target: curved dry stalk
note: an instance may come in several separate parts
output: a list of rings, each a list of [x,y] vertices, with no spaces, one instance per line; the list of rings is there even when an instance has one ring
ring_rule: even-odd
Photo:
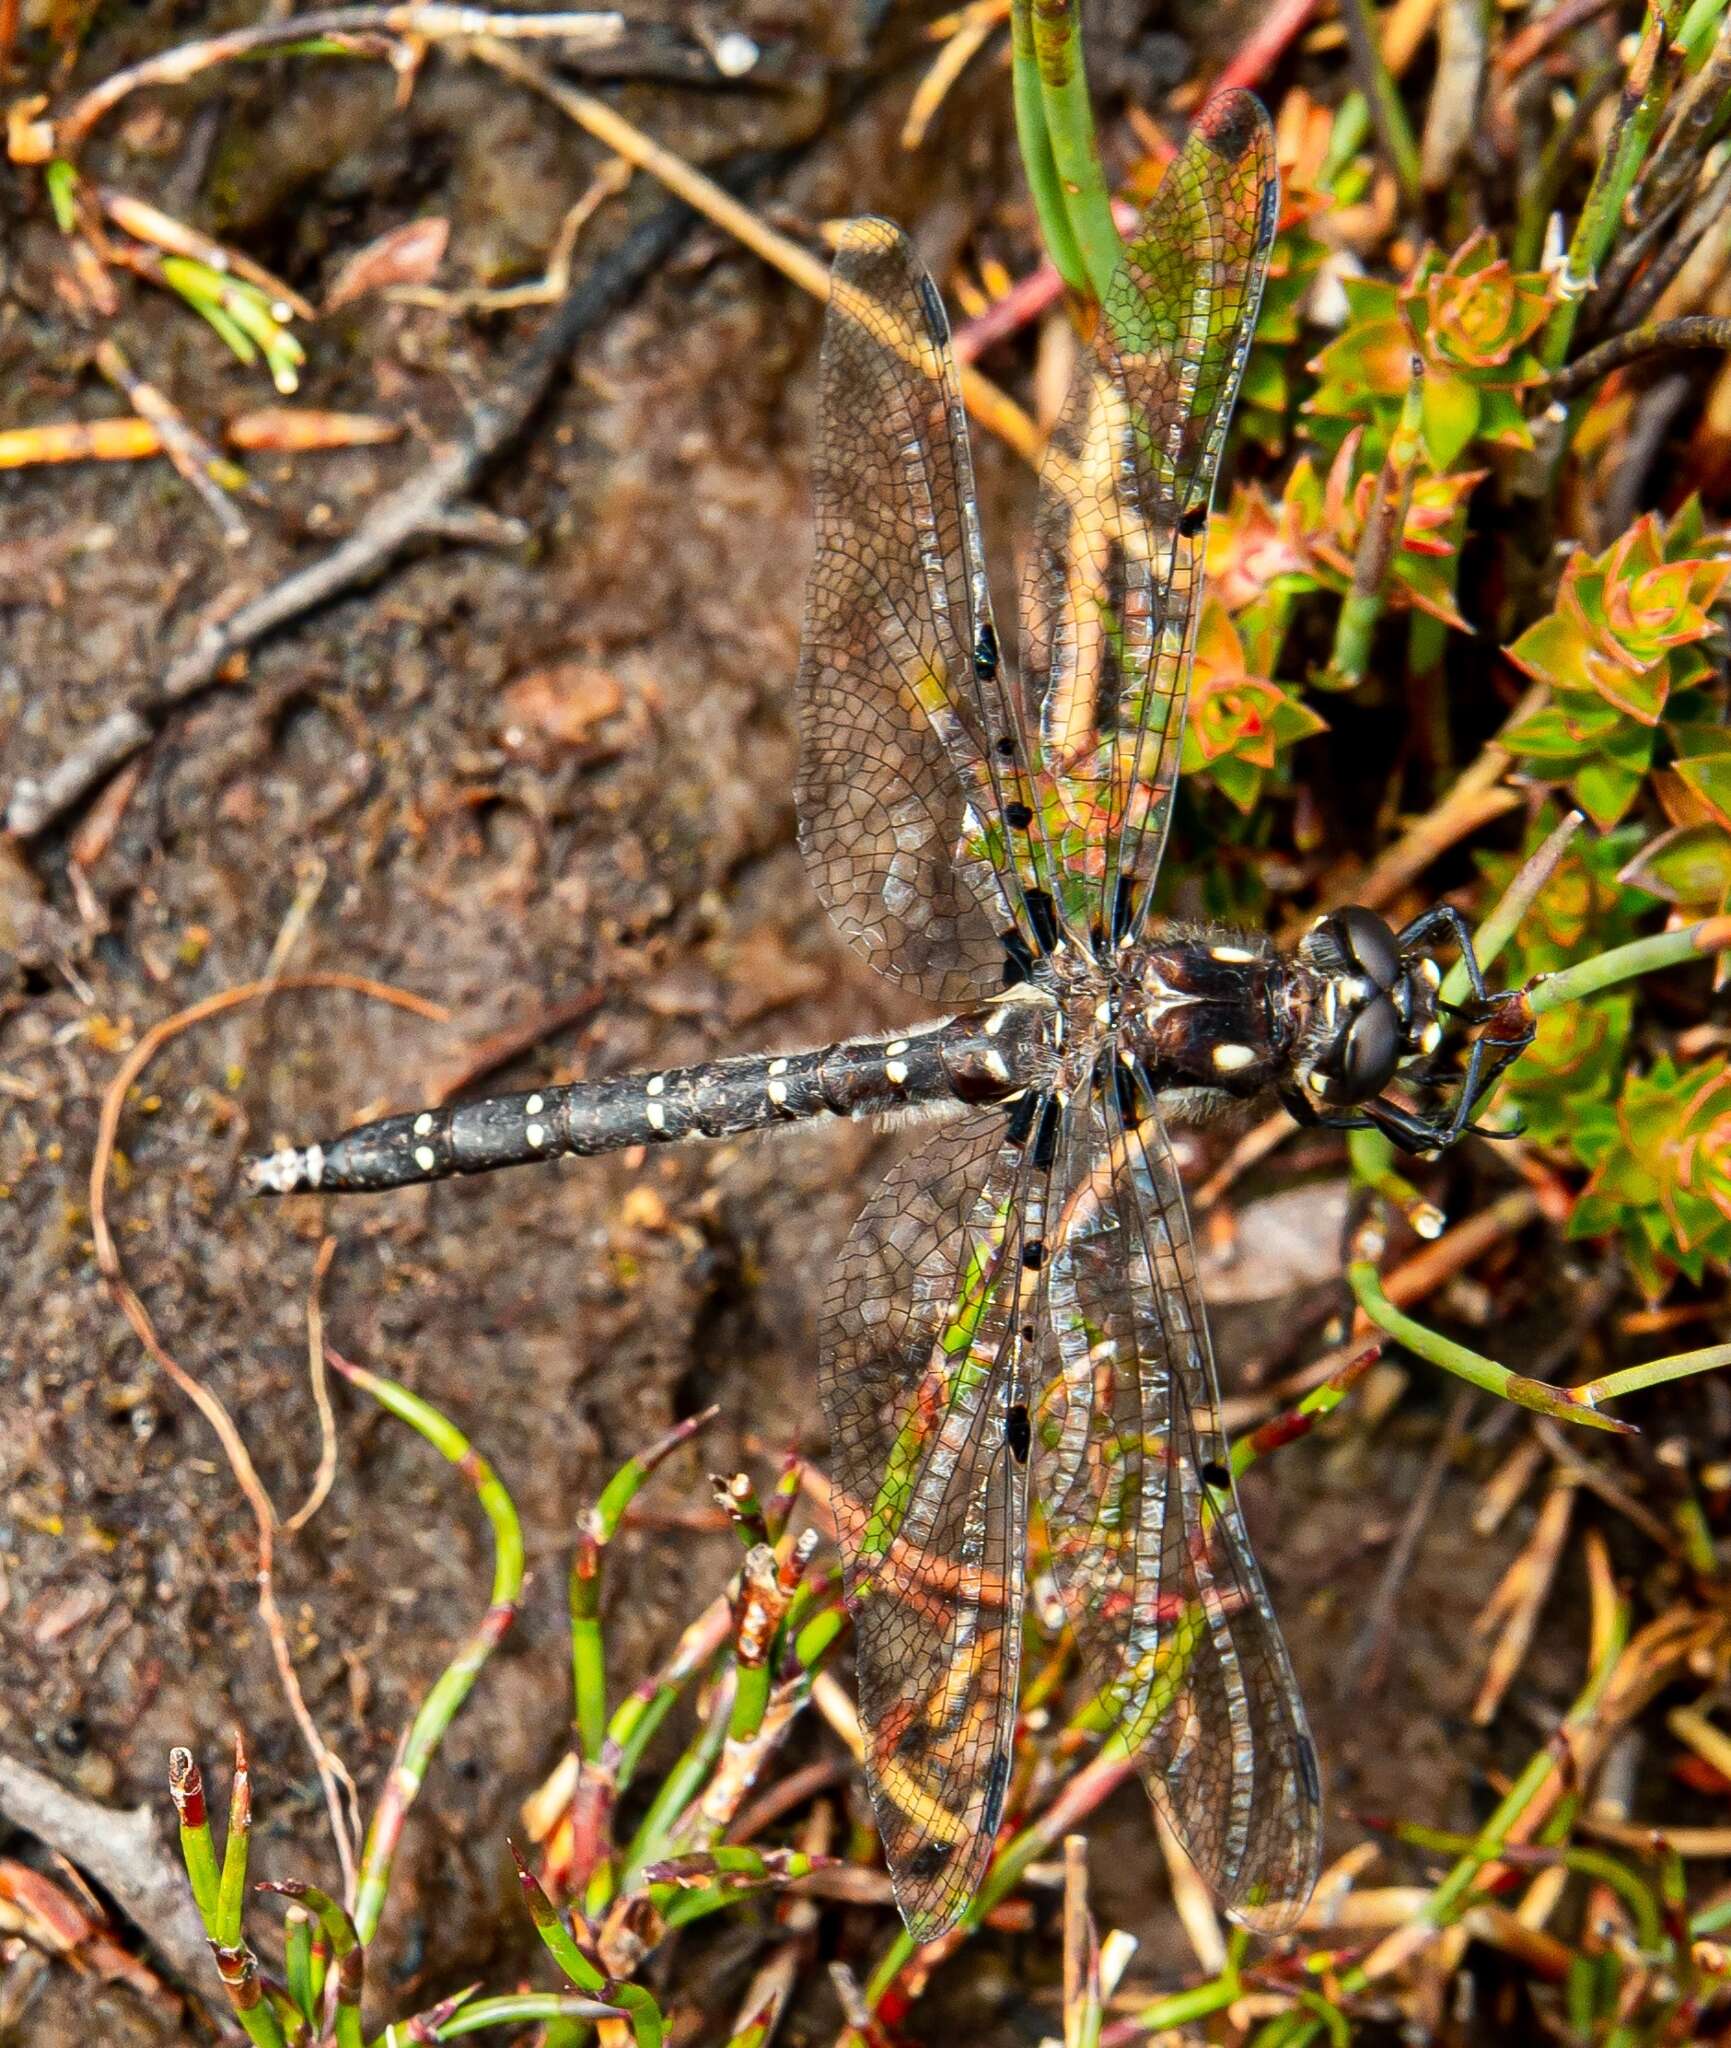
[[[449,1012],[425,999],[357,975],[325,971],[239,985],[199,1002],[153,1026],[124,1059],[103,1096],[89,1179],[89,1205],[98,1266],[114,1298],[150,1358],[210,1424],[255,1518],[258,1546],[258,1604],[285,1696],[314,1760],[324,1791],[334,1841],[347,1885],[355,1878],[353,1840],[358,1828],[355,1788],[348,1772],[323,1739],[301,1693],[273,1583],[275,1511],[235,1423],[218,1396],[179,1363],[163,1345],[146,1308],[126,1277],[107,1215],[107,1189],[121,1115],[132,1086],[163,1046],[196,1024],[279,990],[313,987],[348,989],[441,1022]],[[347,1814],[338,1784],[347,1794]]]
[[[330,1397],[324,1347],[321,1289],[338,1245],[336,1237],[325,1236],[316,1254],[307,1303],[308,1372],[320,1435],[320,1457],[312,1484],[304,1502],[283,1524],[286,1533],[295,1533],[315,1516],[334,1483],[337,1454],[337,1438],[334,1412]]]
[[[625,24],[619,13],[490,14],[481,8],[411,0],[402,6],[352,5],[283,16],[164,52],[117,73],[84,95],[51,128],[50,153],[72,158],[94,128],[123,98],[144,87],[179,84],[214,66],[273,47],[330,37],[387,34],[432,41],[473,37],[482,34],[556,39],[593,48],[619,39]]]

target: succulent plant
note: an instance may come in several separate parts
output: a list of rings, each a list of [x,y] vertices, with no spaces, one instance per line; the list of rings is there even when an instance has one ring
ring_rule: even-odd
[[[1575,1205],[1569,1229],[1574,1236],[1620,1235],[1636,1280],[1650,1299],[1661,1298],[1677,1270],[1699,1282],[1707,1262],[1731,1264],[1731,1071],[1720,1058],[1687,1068],[1662,1055],[1646,1075],[1631,1075],[1613,1108],[1598,1108],[1584,1118],[1577,1146],[1593,1163],[1593,1173]]]
[[[1275,682],[1250,674],[1243,641],[1223,603],[1207,601],[1198,630],[1196,655],[1183,739],[1183,770],[1186,775],[1206,774],[1238,811],[1250,812],[1259,800],[1268,777],[1278,768],[1280,753],[1302,739],[1326,729],[1324,720]]]
[[[1474,442],[1526,448],[1533,444],[1520,393],[1547,375],[1531,343],[1555,302],[1553,282],[1542,273],[1518,271],[1499,254],[1495,236],[1480,230],[1448,258],[1429,247],[1404,285],[1363,278],[1344,282],[1349,314],[1343,330],[1312,364],[1319,386],[1305,407],[1315,439],[1332,448],[1354,424],[1365,427],[1371,460],[1379,460],[1399,413],[1417,355],[1423,370],[1422,434],[1426,457],[1435,471],[1447,472]]]
[[[1705,641],[1717,630],[1711,612],[1731,575],[1731,537],[1704,535],[1699,501],[1691,500],[1667,526],[1652,514],[1644,516],[1600,556],[1576,551],[1564,571],[1554,607],[1507,650],[1512,661],[1552,691],[1551,701],[1515,726],[1504,738],[1537,780],[1565,783],[1591,819],[1605,828],[1626,815],[1652,765],[1661,718],[1680,696],[1713,672]]]
[[[1498,963],[1501,976],[1512,985],[1526,983],[1634,937],[1651,911],[1650,899],[1625,874],[1638,833],[1628,826],[1605,836],[1578,834],[1530,907]],[[1584,1106],[1612,1104],[1625,1069],[1635,999],[1628,989],[1616,989],[1546,1012],[1539,1020],[1537,1038],[1504,1084],[1532,1136],[1541,1143],[1572,1145]],[[1517,870],[1548,837],[1558,821],[1557,808],[1547,803],[1531,822],[1519,852],[1480,856],[1477,863],[1493,895],[1507,889]]]
[[[1281,504],[1281,526],[1295,551],[1303,553],[1306,587],[1344,592],[1352,578],[1354,563],[1376,491],[1376,465],[1363,466],[1368,436],[1363,428],[1353,428],[1342,443],[1323,479],[1308,456],[1295,465]],[[1399,541],[1389,562],[1388,603],[1412,606],[1461,631],[1469,630],[1455,602],[1459,544],[1465,528],[1468,498],[1487,473],[1481,469],[1415,478]]]

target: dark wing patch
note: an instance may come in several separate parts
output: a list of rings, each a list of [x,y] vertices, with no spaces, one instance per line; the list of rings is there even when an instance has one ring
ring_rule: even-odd
[[[1249,1544],[1227,1469],[1217,1386],[1179,1178],[1153,1109],[1131,1129],[1112,1088],[1072,1102],[1053,1191],[1049,1291],[1051,1374],[1035,1422],[1034,1486],[1052,1539],[1055,1575],[1089,1678],[1202,1876],[1235,1917],[1268,1929],[1291,1923],[1311,1894],[1319,1862],[1320,1800],[1315,1758],[1290,1662]],[[1209,1467],[1226,1476],[1224,1487],[1203,1481]]]
[[[993,867],[1005,858],[992,832],[1000,777],[986,754],[1011,736],[1011,712],[999,677],[967,437],[941,299],[904,235],[887,221],[868,218],[849,223],[837,252],[822,353],[814,482],[817,540],[808,582],[799,684],[800,762],[795,791],[802,849],[811,879],[843,935],[880,970],[944,1003],[990,992],[1002,966],[997,934],[1012,923],[1012,902]]]
[[[1008,1777],[1015,1714],[1025,1567],[1027,1466],[1011,1442],[1017,1405],[1025,1412],[1028,1340],[1041,1283],[1020,1258],[1024,1239],[1040,1229],[1044,1182],[998,1113],[944,1126],[893,1169],[847,1240],[830,1293],[821,1330],[821,1392],[832,1435],[833,1502],[857,1644],[859,1698],[872,1800],[903,1917],[916,1940],[930,1940],[954,1924],[974,1895],[990,1858]]]

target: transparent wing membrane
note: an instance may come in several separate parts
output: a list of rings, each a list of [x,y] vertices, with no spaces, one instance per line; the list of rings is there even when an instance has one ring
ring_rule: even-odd
[[[1010,1410],[1026,1412],[1026,1384],[1039,1278],[1022,1254],[1040,1234],[1044,1179],[995,1113],[945,1127],[893,1169],[846,1243],[822,1323],[820,1385],[831,1432],[835,1507],[848,1601],[853,1614],[868,1781],[902,1913],[916,1937],[930,1940],[953,1923],[976,1891],[991,1852],[1008,1777],[1015,1713],[1025,1566],[1027,1463],[1011,1446]]]
[[[987,844],[986,820],[997,817],[1002,740],[1016,741],[996,658],[967,437],[940,297],[905,237],[888,222],[868,218],[849,223],[837,252],[822,355],[814,489],[818,538],[809,580],[799,688],[801,753],[796,792],[804,857],[815,887],[844,935],[883,972],[945,1002],[994,987],[1002,957],[996,935],[1012,922],[1013,897]]]
[[[848,1239],[824,1315],[821,1365],[846,1592],[855,1620],[868,1784],[908,1929],[927,1941],[956,1922],[987,1869],[1011,1770],[1030,1478],[1052,1536],[1056,1576],[1089,1678],[1206,1880],[1239,1918],[1280,1926],[1307,1898],[1317,1869],[1320,1790],[1301,1703],[1234,1496],[1181,1186],[1157,1118],[1121,1069],[1112,1013],[1091,998],[1067,1102],[1034,1099],[944,1125],[892,1172]],[[851,223],[837,253],[818,405],[817,535],[800,676],[799,829],[813,883],[845,937],[886,973],[946,1002],[988,993],[1009,958],[1042,995],[1067,984],[1038,960],[1065,944],[1099,955],[1140,931],[1170,820],[1198,620],[1208,509],[1273,240],[1277,183],[1267,116],[1249,95],[1229,91],[1207,105],[1131,240],[1081,358],[1043,467],[1023,597],[1019,678],[1004,670],[990,612],[966,431],[939,294],[900,231],[877,219]]]
[[[1024,685],[1040,710],[1047,837],[1054,849],[1058,904],[1078,940],[1119,916],[1120,881],[1136,889],[1140,916],[1163,848],[1179,766],[1183,718],[1199,612],[1207,519],[1214,481],[1252,333],[1274,231],[1278,185],[1268,119],[1252,96],[1230,91],[1211,100],[1163,179],[1108,291],[1096,333],[1082,354],[1043,467],[1032,549],[1024,582],[1021,655]]]
[[[1108,1074],[1105,1087],[1070,1106],[1054,1194],[1049,1296],[1051,1372],[1035,1417],[1034,1483],[1053,1546],[1055,1576],[1090,1679],[1204,1879],[1236,1916],[1274,1927],[1296,1915],[1314,1885],[1319,1847],[1319,1792],[1314,1754],[1288,1656],[1254,1560],[1227,1469],[1215,1373],[1178,1174],[1151,1102],[1127,1113]]]

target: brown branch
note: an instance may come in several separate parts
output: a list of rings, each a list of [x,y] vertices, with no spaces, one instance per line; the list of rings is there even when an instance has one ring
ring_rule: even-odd
[[[829,265],[761,219],[714,180],[629,121],[604,100],[571,86],[513,47],[480,36],[465,48],[465,55],[502,73],[547,99],[604,146],[654,178],[812,296],[827,303],[830,292]],[[973,367],[964,362],[957,368],[962,398],[971,415],[1034,465],[1044,452],[1044,435],[1023,409]]]
[[[122,1811],[81,1797],[7,1752],[0,1750],[0,1816],[58,1852],[102,1886],[185,1984],[196,1987],[205,1982],[209,1952],[183,1868],[165,1841],[157,1812],[149,1805]]]
[[[1559,0],[1559,4],[1547,14],[1534,20],[1505,44],[1495,61],[1495,69],[1504,78],[1512,77],[1528,67],[1547,51],[1551,45],[1612,8],[1616,0]]]
[[[113,338],[105,337],[96,346],[95,359],[99,371],[127,397],[137,414],[155,428],[163,453],[211,514],[229,547],[244,546],[251,538],[247,523],[229,497],[229,488],[245,476],[216,451],[156,386],[137,374]]]
[[[1645,356],[1687,349],[1731,350],[1731,317],[1692,315],[1636,327],[1604,341],[1552,374],[1542,389],[1555,401],[1570,398],[1597,380]]]
[[[1631,331],[1641,324],[1662,299],[1710,232],[1720,225],[1731,194],[1731,166],[1725,166],[1694,201],[1680,221],[1671,227],[1646,265],[1623,292],[1612,313],[1620,332]]]

